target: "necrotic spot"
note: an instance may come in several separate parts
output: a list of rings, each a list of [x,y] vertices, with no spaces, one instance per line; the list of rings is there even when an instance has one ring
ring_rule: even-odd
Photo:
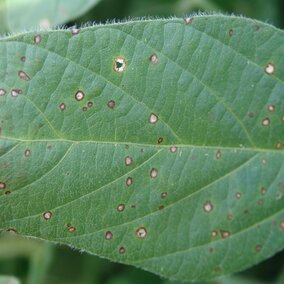
[[[113,237],[113,235],[111,231],[107,231],[105,234],[105,239],[107,240],[111,240]]]
[[[125,207],[125,205],[123,204],[119,204],[117,207],[117,211],[120,212],[124,211]]]
[[[162,192],[161,194],[161,198],[166,198],[167,196],[167,192]]]
[[[119,248],[119,253],[121,254],[125,254],[126,250],[126,248],[122,246],[122,247]]]
[[[141,227],[137,229],[136,232],[136,236],[141,239],[144,239],[147,235],[147,231],[145,227]]]
[[[22,92],[22,90],[18,89],[13,89],[11,92],[11,96],[14,97],[18,97]]]
[[[41,37],[38,33],[36,36],[35,34],[34,40],[35,44],[39,44],[41,41]]]
[[[153,64],[157,64],[158,62],[158,56],[156,54],[152,54],[150,57],[150,62]]]
[[[153,113],[152,113],[149,118],[149,122],[152,124],[153,124],[157,123],[158,119],[158,116]]]
[[[150,177],[152,178],[156,178],[158,175],[158,170],[156,168],[152,168],[150,172]]]
[[[210,213],[213,209],[213,203],[212,205],[211,201],[207,201],[203,204],[203,208],[206,213]]]
[[[59,105],[59,109],[62,111],[63,111],[67,108],[66,107],[65,103],[62,103]]]
[[[28,81],[30,80],[30,78],[24,71],[20,70],[18,73],[19,78],[23,80]]]
[[[269,75],[271,75],[275,72],[275,68],[274,64],[270,63],[269,62],[265,68],[265,72]]]
[[[89,101],[87,104],[87,105],[89,108],[93,107],[93,102]]]
[[[117,72],[124,72],[126,69],[126,60],[122,57],[117,57],[116,59],[115,57],[114,66],[114,70]]]
[[[173,154],[174,153],[177,151],[177,147],[176,146],[172,146],[171,148],[170,146],[170,150]]]
[[[68,223],[67,228],[68,232],[70,233],[74,233],[76,230],[77,229],[73,226],[69,224]]]
[[[219,160],[221,159],[222,155],[221,151],[219,149],[216,153],[216,159]]]
[[[263,119],[262,124],[264,126],[268,126],[270,123],[270,119],[267,117]]]
[[[221,230],[221,234],[222,238],[225,238],[223,239],[230,237],[230,232],[229,231]]]
[[[43,213],[43,218],[46,220],[50,220],[52,216],[52,213],[49,211]]]
[[[5,183],[1,181],[0,184],[0,190],[3,189],[7,188],[6,187],[6,183]]]
[[[130,177],[129,176],[126,180],[126,184],[127,186],[131,186],[133,182],[133,179]]]
[[[79,34],[80,30],[80,29],[74,27],[72,28],[71,29],[71,34],[74,36],[78,34]]]
[[[107,106],[111,109],[113,109],[115,106],[115,101],[114,100],[110,100],[109,102],[108,100]]]
[[[84,99],[85,95],[80,89],[79,91],[77,91],[75,95],[75,99],[78,101],[80,101]]]
[[[188,17],[184,18],[185,25],[186,23],[187,25],[192,23],[193,19],[193,17]]]
[[[271,105],[273,104],[270,105],[269,104],[267,108],[269,112],[274,112],[275,110],[275,105]]]
[[[133,162],[133,161],[132,157],[128,156],[126,157],[125,158],[125,164],[126,166],[130,166]]]
[[[24,153],[25,158],[26,157],[29,157],[31,155],[31,151],[28,149],[26,149]]]
[[[0,89],[0,96],[4,96],[6,93],[7,92],[3,89]]]

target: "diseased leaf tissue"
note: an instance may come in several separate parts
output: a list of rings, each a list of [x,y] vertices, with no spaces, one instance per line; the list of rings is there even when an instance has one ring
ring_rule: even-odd
[[[95,26],[82,29],[31,32],[0,39],[0,229],[66,244],[116,261],[134,265],[172,279],[183,280],[198,280],[235,272],[257,263],[283,249],[284,219],[284,166],[283,162],[284,124],[284,33],[271,26],[247,19],[219,16],[199,16],[183,19],[147,20]]]

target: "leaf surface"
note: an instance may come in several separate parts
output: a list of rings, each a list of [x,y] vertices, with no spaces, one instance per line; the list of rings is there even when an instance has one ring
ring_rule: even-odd
[[[46,28],[64,24],[69,21],[79,17],[100,1],[101,0],[47,0],[0,0],[0,33],[11,32],[20,32],[28,29],[41,27]]]
[[[181,280],[198,280],[235,272],[255,264],[283,249],[284,219],[284,170],[283,157],[284,129],[284,33],[271,26],[247,19],[217,15],[180,19],[148,20],[95,26],[77,30],[63,30],[28,33],[0,40],[0,193],[0,228],[24,235],[66,244],[120,262],[134,265],[172,279]]]

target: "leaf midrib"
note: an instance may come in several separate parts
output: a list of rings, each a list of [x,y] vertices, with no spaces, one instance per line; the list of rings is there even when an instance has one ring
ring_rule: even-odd
[[[53,143],[61,143],[84,144],[93,144],[112,145],[115,147],[118,145],[127,145],[137,147],[151,147],[159,149],[162,148],[169,148],[175,146],[181,148],[194,148],[203,150],[207,149],[208,150],[223,150],[232,151],[236,153],[245,151],[245,152],[249,151],[269,154],[269,153],[273,154],[277,153],[282,155],[284,153],[284,149],[280,149],[257,147],[247,147],[241,144],[241,146],[231,146],[211,145],[193,144],[175,143],[160,145],[148,143],[139,143],[128,141],[115,141],[93,140],[83,140],[61,139],[35,139],[17,138],[4,136],[0,136],[0,141],[3,140],[17,141],[23,143],[44,143],[48,142]]]

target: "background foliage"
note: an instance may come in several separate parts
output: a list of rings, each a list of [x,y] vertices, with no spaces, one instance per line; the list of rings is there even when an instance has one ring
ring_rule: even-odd
[[[141,270],[107,261],[87,254],[76,251],[64,246],[57,246],[37,241],[12,238],[2,235],[0,239],[0,276],[0,283],[69,283],[73,284],[104,283],[110,284],[155,283],[168,284],[173,283]],[[268,22],[280,28],[284,28],[284,1],[280,0],[202,0],[102,0],[82,16],[70,8],[70,14],[64,18],[70,21],[67,25],[72,26],[87,22],[104,22],[110,19],[123,19],[131,17],[154,16],[161,16],[165,17],[173,15],[181,16],[198,11],[216,11],[239,14]],[[279,254],[253,268],[231,277],[218,280],[211,283],[284,283],[284,253]],[[4,29],[3,21],[5,13],[5,0],[0,0],[0,12],[1,18],[0,22],[2,26],[1,33],[12,32],[9,28]],[[32,14],[34,0],[26,0],[25,14]],[[33,20],[30,24],[27,17],[21,23],[27,23],[23,29],[36,25]],[[48,25],[62,24],[61,21],[49,19]],[[89,0],[81,0],[82,5],[86,2],[92,2]],[[9,275],[19,278],[18,279],[5,277]],[[14,26],[10,22],[9,27]],[[39,14],[44,15],[41,10]],[[17,16],[21,18],[21,13]],[[58,0],[54,1],[63,2]]]

